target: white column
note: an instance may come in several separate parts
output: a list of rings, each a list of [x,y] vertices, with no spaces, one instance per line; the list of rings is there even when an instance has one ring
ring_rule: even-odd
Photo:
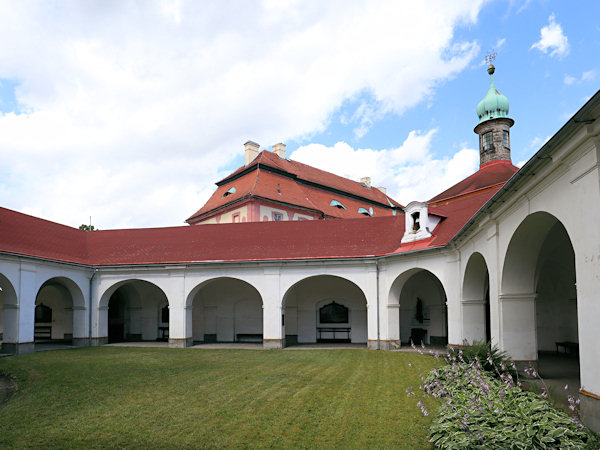
[[[282,322],[282,296],[280,292],[280,272],[278,268],[269,268],[264,270],[263,281],[263,289],[261,293],[263,304],[263,344],[264,348],[275,349],[281,349],[284,345],[284,328]]]
[[[461,305],[461,291],[460,256],[458,252],[453,252],[447,255],[444,279],[440,279],[446,298],[446,305],[441,305],[447,307],[447,328],[448,344],[462,345]]]
[[[22,264],[20,268],[20,275],[19,286],[17,294],[18,299],[16,305],[8,304],[4,306],[4,323],[11,323],[17,325],[8,327],[4,330],[2,347],[4,351],[17,354],[32,352],[34,349],[34,324],[36,289],[36,267],[32,265]]]
[[[513,360],[520,361],[537,361],[537,341],[536,330],[535,293],[524,293],[522,294],[502,294],[499,299],[500,307],[501,335],[500,348],[507,352]]]
[[[579,397],[581,401],[581,416],[584,423],[596,432],[600,432],[600,376],[600,351],[598,319],[600,315],[600,304],[599,300],[600,286],[600,231],[590,232],[590,242],[597,243],[580,249],[575,248],[576,262],[576,276],[579,354],[581,390]]]
[[[169,305],[169,346],[182,348],[193,345],[192,326],[192,307],[186,307],[185,288],[185,271],[183,269],[169,271],[168,284],[165,291]]]
[[[366,304],[367,314],[367,339],[369,349],[381,349],[380,342],[381,337],[380,332],[381,323],[378,309],[377,288],[377,270],[375,264],[369,266],[367,270],[368,280],[365,294],[367,305]],[[380,296],[379,300],[380,304],[382,300]],[[378,334],[378,327],[379,329],[379,337]]]
[[[476,341],[483,342],[486,340],[486,332],[485,328],[486,324],[485,311],[485,299],[477,299],[475,300],[464,300],[462,303],[462,324],[463,328],[462,335],[464,340],[471,344]]]

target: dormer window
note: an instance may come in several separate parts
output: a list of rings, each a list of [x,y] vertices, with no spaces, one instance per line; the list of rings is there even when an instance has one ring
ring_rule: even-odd
[[[373,209],[371,208],[368,210],[362,207],[358,209],[358,213],[367,216],[372,216],[373,214]]]
[[[413,222],[413,226],[412,230],[416,232],[417,231],[420,229],[420,212],[416,212],[412,214]]]
[[[222,196],[222,197],[226,197],[230,195],[235,193],[236,192],[236,188],[235,187],[231,187],[230,189],[225,192]]]
[[[493,133],[494,132],[490,131],[485,133],[482,136],[482,146],[484,151],[489,151],[493,150]]]
[[[339,209],[343,209],[346,210],[346,207],[340,202],[336,200],[331,200],[330,205],[331,206],[333,206]]]
[[[429,238],[432,236],[429,228],[430,223],[429,222],[428,207],[426,203],[414,201],[405,206],[405,233],[400,243],[405,243],[417,241],[423,239]]]

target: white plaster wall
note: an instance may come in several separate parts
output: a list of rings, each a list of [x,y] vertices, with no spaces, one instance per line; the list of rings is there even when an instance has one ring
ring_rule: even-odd
[[[367,343],[367,313],[366,300],[363,293],[357,286],[345,279],[331,276],[317,276],[303,280],[290,289],[287,295],[285,312],[286,316],[286,335],[297,335],[298,343],[314,343],[317,339],[317,327],[351,327],[351,343]],[[319,308],[333,301],[349,308],[349,324],[320,324],[318,319],[319,313]]]
[[[126,330],[127,334],[142,335],[143,340],[155,340],[158,334],[158,317],[160,304],[168,300],[170,313],[170,337],[184,333],[186,329],[186,316],[180,311],[185,311],[184,279],[179,270],[161,267],[146,270],[142,269],[123,268],[119,269],[99,269],[93,279],[92,285],[93,303],[94,307],[92,311],[92,337],[97,338],[108,338],[108,304],[113,293],[124,285],[127,299],[128,323]],[[148,285],[139,281],[150,283]]]
[[[443,337],[447,335],[446,331],[445,302],[444,294],[441,290],[432,274],[426,271],[419,271],[410,277],[404,285],[400,294],[400,338],[403,343],[408,342],[410,337],[412,328],[419,328],[427,330],[425,343],[429,344],[432,336]],[[422,299],[424,320],[421,324],[416,318],[416,308],[417,298]]]
[[[457,282],[458,260],[453,252],[442,252],[436,251],[395,257],[386,261],[380,273],[381,319],[381,336],[382,340],[407,342],[410,332],[410,328],[413,327],[411,318],[414,314],[416,298],[401,300],[400,295],[408,281],[416,274],[429,272],[438,279],[443,289],[443,293],[430,287],[430,282],[425,282],[423,289],[427,290],[426,295],[435,303],[431,303],[433,316],[429,318],[435,320],[436,326],[427,335],[443,336],[447,333],[439,334],[441,329],[437,324],[440,320],[444,323],[444,308],[442,296],[445,295],[448,306],[448,321],[447,334],[449,342],[453,344],[460,334],[460,313],[459,286]],[[404,293],[405,296],[416,295],[415,291],[420,283],[412,281],[413,287]],[[458,320],[452,321],[451,308],[458,308]],[[427,328],[421,325],[417,328]]]
[[[73,337],[86,338],[88,332],[87,307],[89,296],[89,269],[64,264],[34,260],[28,258],[8,256],[1,256],[0,261],[0,273],[6,278],[4,282],[11,294],[9,301],[6,294],[3,302],[2,327],[3,342],[12,343],[30,343],[34,341],[34,317],[35,301],[41,287],[45,282],[52,279],[63,286],[67,290],[65,295],[71,297],[71,315],[75,318],[64,325],[62,320],[57,322],[56,333],[57,338],[64,338],[60,334],[64,332],[71,333]],[[61,312],[58,317],[63,317]]]
[[[193,335],[194,341],[204,341],[206,334],[215,334],[218,342],[230,342],[237,341],[240,334],[263,335],[263,318],[262,301],[259,293],[250,285],[240,280],[232,278],[220,278],[207,283],[194,296],[192,309]]]
[[[339,303],[338,299],[352,300],[349,306],[351,315],[355,321],[352,332],[352,342],[362,343],[377,340],[377,291],[375,263],[371,261],[345,263],[337,261],[329,263],[322,262],[293,264],[282,267],[279,283],[285,308],[286,335],[298,335],[299,342],[315,342],[317,313],[316,303],[329,298]]]
[[[496,204],[492,212],[481,219],[458,244],[461,255],[461,269],[464,273],[469,254],[475,250],[483,254],[489,269],[490,283],[491,325],[492,340],[516,359],[536,359],[537,347],[550,350],[555,340],[574,340],[580,343],[581,384],[590,392],[600,395],[600,347],[597,343],[597,319],[600,315],[600,302],[596,301],[600,288],[600,236],[600,176],[599,172],[600,146],[597,136],[600,131],[598,120],[593,125],[581,127],[578,132],[560,144],[542,166],[535,169],[535,175],[523,177],[510,196],[504,196],[502,204]],[[541,243],[525,240],[518,246],[524,257],[515,258],[519,263],[528,266],[528,270],[506,264],[507,250],[516,230],[527,217],[537,212],[546,212],[557,218],[564,225],[571,240],[575,254],[576,292],[574,296],[567,283],[556,282],[556,275],[535,273],[535,266],[540,255]],[[533,230],[532,237],[549,230],[543,225]],[[577,327],[572,321],[577,313]]]
[[[70,294],[67,289],[60,285],[48,285],[41,288],[38,294],[35,302],[36,306],[42,304],[52,309],[52,322],[47,324],[41,322],[40,325],[47,325],[51,326],[51,339],[71,339],[73,332],[73,305]]]
[[[2,341],[13,343],[18,342],[18,310],[19,286],[18,279],[20,267],[19,261],[15,258],[10,256],[0,258],[0,282],[2,301],[1,305],[2,313],[1,329],[2,335]]]

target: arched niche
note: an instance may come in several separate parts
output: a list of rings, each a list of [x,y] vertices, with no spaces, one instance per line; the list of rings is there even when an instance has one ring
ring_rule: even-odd
[[[148,281],[137,279],[130,279],[118,282],[108,288],[103,294],[99,303],[99,327],[100,333],[107,337],[109,342],[136,341],[146,341],[167,340],[169,336],[169,325],[162,322],[162,309],[170,304],[164,291],[157,285]]]
[[[191,304],[192,312],[192,336],[195,343],[232,342],[263,343],[263,301],[257,289],[246,281],[230,277],[218,277],[206,281],[193,288],[188,298],[188,304]]]
[[[0,272],[0,340],[2,352],[13,352],[13,347],[18,341],[18,319],[17,315],[18,307],[18,300],[15,289],[9,279]]]
[[[470,256],[466,266],[463,280],[461,306],[463,340],[467,343],[482,342],[487,342],[491,340],[490,300],[489,291],[489,275],[487,265],[483,256],[480,253],[476,252]]]
[[[69,278],[60,276],[47,279],[40,287],[36,296],[33,314],[34,328],[34,342],[39,343],[43,342],[70,343],[81,345],[86,345],[88,341],[87,330],[88,320],[83,292],[77,284]]]
[[[566,343],[573,351],[579,341],[578,324],[575,255],[571,240],[565,227],[559,219],[547,212],[537,212],[526,217],[516,229],[509,243],[504,260],[499,300],[502,336],[501,346],[514,360],[537,361],[541,354],[556,354],[557,344]]]
[[[349,342],[362,344],[367,342],[367,310],[366,297],[363,292],[354,282],[342,277],[331,275],[317,275],[302,279],[290,287],[284,295],[282,305],[283,314],[282,319],[282,324],[287,345],[318,343],[316,342],[341,343]],[[322,321],[321,308],[332,308],[338,311],[347,310],[347,322],[336,322]],[[340,314],[339,319],[344,315]]]
[[[393,282],[388,295],[388,331],[391,336],[396,336],[403,346],[412,342],[416,344],[423,343],[429,345],[446,345],[448,333],[447,319],[446,296],[442,283],[436,275],[426,269],[414,268],[401,273]]]

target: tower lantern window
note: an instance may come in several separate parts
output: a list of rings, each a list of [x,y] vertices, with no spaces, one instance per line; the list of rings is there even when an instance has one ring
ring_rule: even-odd
[[[493,133],[494,132],[491,131],[484,133],[482,137],[483,141],[483,149],[484,151],[488,151],[493,149]]]
[[[506,148],[510,148],[509,143],[509,132],[505,130],[504,129],[502,133],[503,141],[503,146]]]

